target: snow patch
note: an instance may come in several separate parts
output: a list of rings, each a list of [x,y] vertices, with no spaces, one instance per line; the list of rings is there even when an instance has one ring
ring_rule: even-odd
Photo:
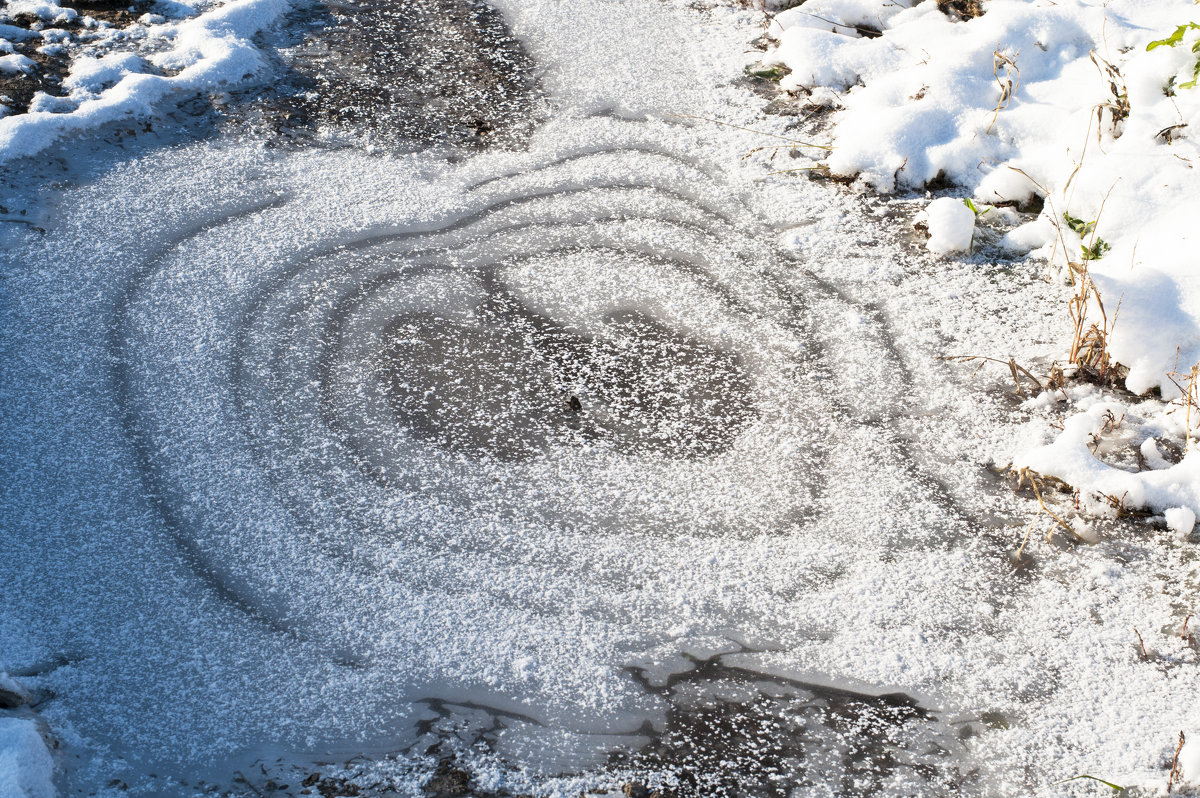
[[[90,130],[112,121],[151,114],[156,105],[203,91],[226,91],[252,81],[263,69],[264,61],[252,37],[276,23],[290,7],[290,0],[232,0],[200,15],[183,21],[154,26],[155,39],[173,43],[172,48],[148,55],[151,65],[175,74],[146,74],[145,63],[137,54],[125,53],[78,60],[64,85],[73,92],[67,99],[39,95],[27,113],[0,118],[0,164],[18,157],[34,155],[65,135]],[[54,9],[40,5],[41,13],[50,14]],[[5,56],[0,64],[15,57]]]
[[[1018,456],[1013,465],[1018,469],[1027,468],[1038,474],[1055,477],[1080,491],[1083,504],[1095,499],[1119,501],[1125,508],[1144,508],[1167,514],[1168,524],[1178,531],[1190,517],[1193,526],[1196,513],[1200,512],[1200,451],[1188,451],[1180,462],[1165,468],[1133,472],[1104,462],[1096,454],[1099,445],[1113,424],[1113,419],[1126,418],[1131,409],[1116,401],[1099,401],[1063,422],[1063,429],[1052,442]],[[1091,510],[1098,511],[1104,507],[1103,501],[1094,501]]]
[[[10,75],[30,72],[34,68],[35,64],[32,60],[25,56],[18,54],[11,54],[6,56],[0,57],[0,74]]]
[[[997,244],[1009,252],[1048,259],[1066,280],[1069,263],[1086,265],[1103,304],[1109,355],[1127,369],[1126,386],[1136,395],[1158,390],[1167,401],[1182,394],[1173,377],[1200,361],[1200,232],[1193,221],[1200,215],[1200,137],[1200,88],[1182,88],[1193,76],[1200,30],[1184,28],[1178,46],[1153,46],[1181,26],[1200,20],[1192,0],[1042,3],[1035,0],[989,0],[981,17],[959,22],[940,12],[935,3],[910,0],[812,0],[775,18],[778,44],[765,60],[791,69],[781,87],[838,92],[827,168],[881,192],[920,188],[944,178],[964,187],[980,202],[1024,205],[1036,196],[1044,201],[1039,217],[1004,234]],[[1101,463],[1086,448],[1096,417],[1073,419],[1056,444],[1028,455],[1023,462],[1080,487],[1130,493],[1130,501],[1159,510],[1181,505],[1197,511],[1195,457],[1167,469],[1146,452],[1153,473],[1126,474]],[[957,208],[943,223],[933,207],[951,212],[952,200],[930,204],[930,250],[941,253],[966,250],[967,215]],[[1093,296],[1087,323],[1102,318]],[[863,37],[864,24],[881,30],[881,36]],[[1062,313],[1066,316],[1070,288],[1064,288]]]
[[[10,717],[0,717],[0,795],[4,798],[53,798],[55,791],[52,779],[54,767],[53,759],[33,720]]]

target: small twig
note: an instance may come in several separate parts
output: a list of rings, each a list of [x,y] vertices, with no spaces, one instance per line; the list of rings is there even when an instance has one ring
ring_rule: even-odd
[[[711,118],[701,116],[685,114],[666,114],[669,116],[676,118],[692,119],[704,121],[740,130],[774,138],[790,142],[797,146],[810,147],[830,151],[834,149],[832,146],[815,144],[806,142],[781,135],[753,129]]]
[[[1173,143],[1173,131],[1185,128],[1188,126],[1185,122],[1178,124],[1174,124],[1164,128],[1156,134],[1155,138],[1161,138],[1168,144]]]
[[[798,12],[835,26],[849,28],[853,29],[860,33],[864,38],[876,38],[882,35],[882,32],[876,29],[864,27],[836,21],[805,11]]]
[[[1020,85],[1020,71],[1014,59],[1019,55],[1019,51],[1011,56],[1000,52],[998,48],[993,55],[993,75],[1001,89],[1001,94],[996,106],[992,119],[986,131],[989,135],[998,118],[999,112],[1007,107]],[[999,70],[1002,66],[1006,73],[1003,80],[999,75]],[[1014,70],[1016,74],[1016,80],[1014,84],[1013,76]]]
[[[1008,366],[1016,384],[1017,392],[1021,397],[1025,395],[1017,372],[1024,375],[1037,386],[1039,393],[1045,389],[1040,380],[1032,374],[1029,370],[1017,364],[1012,357],[1007,361],[986,356],[974,355],[939,355],[938,360],[968,363],[976,360],[996,363]]]
[[[1182,774],[1182,769],[1179,762],[1179,755],[1186,741],[1184,732],[1180,730],[1179,737],[1179,741],[1175,750],[1167,785],[1167,794],[1170,794],[1176,781]]]
[[[812,171],[817,170],[821,167],[815,166],[811,166],[809,167],[801,167],[784,170],[773,171],[766,174],[768,176],[803,171]]]
[[[252,792],[261,797],[262,793],[247,779],[243,773],[240,770],[235,772],[239,780],[247,786]]]
[[[1150,656],[1144,644],[1143,638],[1137,628],[1138,627],[1132,627],[1138,640],[1143,660],[1149,660]]]

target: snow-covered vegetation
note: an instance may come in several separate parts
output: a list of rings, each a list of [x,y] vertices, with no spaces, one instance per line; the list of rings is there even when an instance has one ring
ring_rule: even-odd
[[[61,81],[62,92],[37,91],[24,109],[12,109],[13,98],[0,96],[0,163],[15,157],[33,155],[68,133],[92,130],[106,123],[144,119],[166,101],[181,101],[199,93],[228,90],[245,84],[260,74],[263,65],[260,50],[250,41],[262,30],[276,23],[291,4],[286,0],[236,0],[226,3],[160,1],[153,6],[159,13],[145,13],[128,25],[120,28],[47,0],[12,0],[0,12],[9,22],[0,25],[0,53],[30,41],[48,58],[68,54],[68,72]],[[0,70],[32,73],[39,67],[26,56],[15,53],[0,61]],[[24,28],[10,23],[35,20]]]
[[[1125,506],[1158,512],[1181,507],[1200,514],[1200,414],[1194,367],[1200,360],[1200,90],[1195,87],[1200,54],[1200,10],[1189,0],[986,0],[975,2],[892,0],[810,0],[775,16],[769,30],[778,42],[762,61],[787,70],[780,87],[807,96],[811,105],[835,108],[825,168],[875,191],[892,192],[952,184],[949,194],[977,203],[1033,210],[998,242],[1001,248],[1048,261],[1064,288],[1063,314],[1072,313],[1076,341],[1063,341],[1063,365],[1127,387],[1135,395],[1153,391],[1173,404],[1159,424],[1138,428],[1135,445],[1164,433],[1187,452],[1178,464],[1156,463],[1150,473],[1130,474],[1093,457],[1102,410],[1083,406],[1055,442],[1020,459],[1016,465],[1064,480],[1102,506],[1101,497],[1124,497]],[[937,253],[964,250],[969,216],[945,196],[929,204],[929,248]],[[1119,416],[1138,417],[1128,402],[1110,409]],[[1067,402],[1068,394],[1048,387],[1051,397]]]

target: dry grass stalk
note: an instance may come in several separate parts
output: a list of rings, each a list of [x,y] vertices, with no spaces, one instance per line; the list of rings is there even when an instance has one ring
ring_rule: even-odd
[[[783,135],[757,130],[707,117],[687,114],[666,114],[674,118],[695,120],[707,122],[788,142],[783,148],[796,148],[805,147],[828,151],[833,150],[832,146],[808,142]],[[748,153],[752,154],[762,147]]]
[[[1096,221],[1091,224],[1091,238],[1085,249],[1085,257],[1082,263],[1068,259],[1068,266],[1074,289],[1074,293],[1069,303],[1069,313],[1072,321],[1073,331],[1069,362],[1078,367],[1081,376],[1093,381],[1114,386],[1121,381],[1120,369],[1109,353],[1109,341],[1120,310],[1120,301],[1110,318],[1098,289],[1091,276],[1086,252],[1096,251],[1098,223],[1112,189],[1111,187],[1101,204]],[[1099,314],[1100,322],[1089,320],[1089,313],[1093,306]],[[1060,225],[1059,229],[1060,239],[1062,234]]]
[[[1181,397],[1177,401],[1185,407],[1185,452],[1190,450],[1194,428],[1200,433],[1200,363],[1192,366],[1188,372],[1179,372],[1177,368],[1167,375],[1180,391]]]
[[[1167,794],[1170,794],[1176,782],[1182,775],[1182,770],[1179,761],[1179,756],[1186,740],[1183,730],[1179,732],[1179,740],[1176,748],[1169,773],[1167,788]]]
[[[1064,214],[1060,214],[1055,207],[1051,194],[1044,186],[1022,169],[1008,167],[1025,177],[1042,195],[1051,212],[1051,219],[1057,234],[1056,247],[1061,245],[1068,268],[1068,275],[1074,291],[1068,306],[1073,328],[1069,362],[1078,368],[1077,374],[1090,381],[1116,386],[1122,382],[1122,367],[1111,358],[1108,344],[1120,310],[1119,301],[1110,319],[1099,291],[1090,274],[1088,259],[1097,257],[1107,246],[1098,236],[1098,224],[1115,184],[1108,191],[1102,201],[1095,221],[1084,224],[1084,233],[1090,231],[1090,239],[1084,247],[1082,262],[1073,259],[1063,228]],[[1063,190],[1068,205],[1070,188],[1082,165],[1082,159],[1075,167]],[[1099,322],[1089,319],[1093,305],[1100,317]],[[1088,137],[1085,136],[1084,151],[1086,155]]]
[[[1077,538],[1082,539],[1076,530],[1055,513],[1049,509],[1045,502],[1037,479],[1038,475],[1026,466],[1018,471],[1018,479],[1017,490],[1019,490],[1027,480],[1032,488],[1041,509],[1054,520],[1056,525]],[[1055,527],[1053,525],[1047,533],[1047,541],[1052,536]]]
[[[1103,111],[1108,110],[1110,114],[1112,131],[1114,138],[1119,137],[1119,123],[1128,118],[1131,109],[1128,98],[1128,94],[1123,77],[1117,67],[1099,55],[1093,49],[1090,53],[1090,58],[1108,84],[1113,99],[1095,106],[1098,126],[1102,126]],[[1097,132],[1099,143],[1101,132],[1099,128]]]
[[[1020,52],[1015,52],[1011,56],[1002,52],[997,48],[993,55],[993,75],[1001,90],[993,116],[986,131],[990,134],[1001,110],[1007,108],[1020,85],[1020,71],[1015,60]]]
[[[1017,551],[1014,559],[1019,566],[1024,563],[1024,550],[1030,538],[1033,527],[1032,521],[1028,526],[1022,542]]]
[[[1036,386],[1039,393],[1045,389],[1041,381],[1027,369],[1019,364],[1012,358],[1005,360],[979,355],[943,355],[938,357],[939,360],[965,363],[975,361],[980,361],[980,365],[972,375],[978,371],[984,363],[991,362],[1008,366],[1016,387],[1016,394],[1022,397],[1026,395],[1023,389],[1020,376],[1023,375]]]

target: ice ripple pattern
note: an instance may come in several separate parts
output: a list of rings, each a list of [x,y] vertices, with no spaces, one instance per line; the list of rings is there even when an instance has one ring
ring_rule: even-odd
[[[795,297],[783,300],[760,275],[772,268],[761,232],[698,166],[652,147],[624,147],[560,154],[533,168],[474,181],[451,212],[391,227],[349,231],[318,242],[253,244],[286,198],[219,221],[172,243],[128,289],[114,340],[121,399],[145,472],[178,540],[219,589],[255,613],[358,664],[393,644],[394,625],[421,624],[415,593],[438,593],[507,571],[523,581],[536,573],[545,590],[507,597],[521,612],[553,613],[556,602],[571,603],[572,581],[594,578],[598,540],[665,543],[676,536],[743,537],[787,531],[811,506],[818,474],[797,472],[797,459],[815,459],[823,438],[809,427],[804,372],[819,367]],[[636,629],[655,625],[649,606],[644,618],[610,618]],[[633,575],[612,576],[633,590]]]

